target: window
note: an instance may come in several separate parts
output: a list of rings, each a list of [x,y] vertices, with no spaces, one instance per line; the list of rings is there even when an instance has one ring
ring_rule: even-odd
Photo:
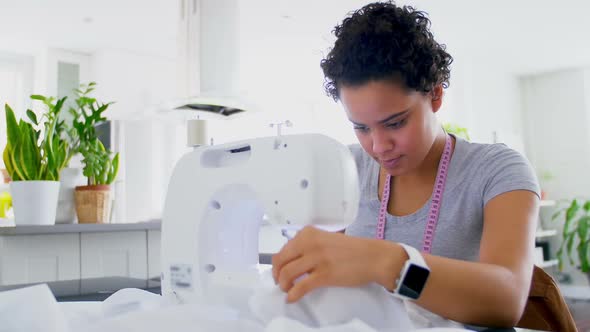
[[[31,94],[33,81],[32,77],[33,61],[32,57],[24,56],[6,55],[0,54],[0,104],[1,108],[0,113],[0,156],[4,149],[6,141],[5,104],[8,104],[14,111],[17,117],[21,117],[26,108],[30,107],[29,95]],[[2,158],[0,158],[0,168],[4,168],[4,164]]]

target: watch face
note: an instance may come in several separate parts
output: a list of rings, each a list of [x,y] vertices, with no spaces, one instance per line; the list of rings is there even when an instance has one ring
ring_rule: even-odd
[[[413,299],[417,299],[420,295],[423,289],[430,272],[428,269],[412,264],[411,263],[401,283],[401,285],[398,291],[399,294]]]

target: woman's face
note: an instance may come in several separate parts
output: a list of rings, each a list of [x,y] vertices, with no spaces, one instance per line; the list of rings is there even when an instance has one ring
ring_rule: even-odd
[[[342,86],[339,91],[340,99],[354,128],[357,137],[364,150],[373,158],[390,174],[394,176],[405,174],[417,168],[421,165],[431,148],[440,127],[434,114],[440,107],[442,96],[442,87],[438,86],[431,92],[427,94],[408,89],[397,83],[386,81],[371,81],[359,86]]]

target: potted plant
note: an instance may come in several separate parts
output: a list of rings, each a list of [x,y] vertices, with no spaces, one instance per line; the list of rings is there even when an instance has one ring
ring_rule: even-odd
[[[92,82],[75,90],[76,96],[76,108],[70,108],[70,112],[73,116],[72,127],[68,134],[76,147],[76,151],[82,154],[83,174],[87,179],[87,185],[75,187],[76,212],[80,223],[102,223],[109,222],[111,209],[111,190],[110,185],[115,179],[118,172],[119,162],[119,154],[106,149],[103,144],[98,138],[95,128],[96,125],[106,120],[103,114],[112,103],[100,103],[90,95],[97,83]]]
[[[559,249],[556,254],[559,262],[559,269],[563,270],[564,253],[572,266],[574,266],[575,262],[573,257],[574,249],[579,263],[578,269],[585,273],[590,281],[590,234],[589,230],[590,222],[590,200],[582,200],[574,199],[567,203],[566,207],[560,209],[554,214],[552,219],[564,218],[562,237],[562,241]]]
[[[29,109],[26,113],[30,123],[20,119],[18,123],[13,111],[7,103],[5,106],[7,143],[3,153],[3,159],[8,173],[11,179],[10,186],[16,225],[35,224],[55,224],[56,209],[59,186],[59,172],[66,166],[68,143],[60,137],[56,128],[64,124],[59,120],[59,115],[66,97],[48,105],[39,122],[35,113]],[[30,97],[35,100],[43,100],[42,96],[34,95]]]
[[[68,142],[66,152],[66,156],[65,167],[60,171],[59,178],[60,184],[58,196],[58,203],[55,223],[76,223],[76,215],[74,199],[74,187],[85,183],[81,167],[69,167],[72,158],[77,152],[79,143],[71,139],[70,133],[72,130],[71,122],[64,118],[64,113],[61,112],[55,127],[55,134]],[[55,106],[56,97],[47,97],[40,95],[35,95],[30,98],[41,102],[49,109]]]

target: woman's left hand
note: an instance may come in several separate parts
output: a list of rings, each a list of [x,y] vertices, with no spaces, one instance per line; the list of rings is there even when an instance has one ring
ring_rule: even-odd
[[[383,250],[392,249],[383,241],[347,236],[341,233],[326,232],[313,227],[309,226],[298,232],[296,236],[285,244],[279,253],[275,254],[272,259],[274,280],[287,294],[287,302],[291,303],[296,301],[315,288],[329,286],[358,286],[373,282],[379,282],[379,277],[383,270],[389,270],[386,265],[392,265],[394,260],[384,258],[392,255],[384,255]]]

